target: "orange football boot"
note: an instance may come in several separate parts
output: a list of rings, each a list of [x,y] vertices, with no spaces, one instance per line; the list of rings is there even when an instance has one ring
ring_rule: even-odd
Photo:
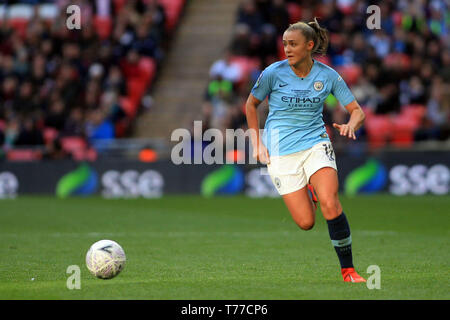
[[[317,205],[318,199],[315,193],[313,186],[311,184],[307,184],[308,193],[313,203],[314,210],[317,210]]]
[[[354,268],[342,268],[341,271],[343,278],[344,282],[354,282],[352,283],[366,282],[366,280],[359,275],[355,270]]]

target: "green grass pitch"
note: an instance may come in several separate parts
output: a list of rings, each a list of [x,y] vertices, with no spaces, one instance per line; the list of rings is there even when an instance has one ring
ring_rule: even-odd
[[[381,289],[369,290],[365,284],[351,284],[342,282],[337,256],[331,245],[325,220],[318,209],[315,227],[309,231],[300,230],[292,220],[281,199],[252,199],[242,196],[205,199],[199,196],[167,196],[161,199],[109,200],[98,198],[74,198],[62,200],[51,197],[20,197],[14,200],[0,200],[0,299],[446,299],[450,298],[449,250],[450,228],[450,196],[397,197],[386,195],[341,198],[352,232],[354,261],[357,271],[367,278],[367,266],[378,265],[381,270]],[[85,255],[91,244],[100,239],[111,239],[121,244],[127,254],[127,265],[120,275],[110,280],[100,280],[91,276],[85,265]],[[66,286],[67,277],[66,270],[69,265],[79,265],[81,269],[81,290],[69,290]]]

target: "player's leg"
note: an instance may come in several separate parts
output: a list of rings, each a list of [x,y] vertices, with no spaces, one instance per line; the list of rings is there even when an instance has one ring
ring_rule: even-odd
[[[302,167],[306,153],[304,152],[299,152],[291,155],[278,157],[271,157],[271,160],[267,167],[273,183],[279,193],[283,198],[286,205],[295,223],[303,230],[309,230],[314,226],[315,220],[315,211],[316,207],[308,194],[307,181],[306,173],[304,171]]]
[[[335,169],[331,167],[323,167],[315,172],[311,177],[309,181],[313,187],[319,200],[322,213],[326,220],[331,220],[336,218],[343,212],[342,206],[339,200],[338,193],[338,189],[339,187],[337,173]]]
[[[365,279],[359,276],[354,269],[351,245],[352,243],[350,228],[338,196],[338,179],[336,170],[331,167],[323,167],[310,176],[310,182],[313,186],[319,200],[322,212],[327,222],[330,238],[337,254],[341,265],[341,271],[344,281],[349,282],[365,282]]]
[[[315,223],[315,209],[312,201],[305,186],[299,190],[283,195],[282,196],[285,203],[292,217],[295,222],[300,228],[304,230],[308,230],[312,229]]]

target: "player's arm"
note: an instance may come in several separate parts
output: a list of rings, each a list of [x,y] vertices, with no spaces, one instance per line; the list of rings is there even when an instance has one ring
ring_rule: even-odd
[[[248,127],[251,132],[251,141],[253,149],[253,157],[263,163],[269,163],[269,157],[267,149],[263,144],[260,138],[259,131],[259,121],[257,113],[257,108],[261,101],[255,97],[250,93],[246,103],[246,116]]]
[[[363,125],[365,118],[364,112],[356,100],[354,100],[345,106],[346,110],[350,113],[350,118],[347,124],[339,124],[333,123],[333,127],[340,131],[340,136],[346,136],[349,138],[356,140],[355,132]]]

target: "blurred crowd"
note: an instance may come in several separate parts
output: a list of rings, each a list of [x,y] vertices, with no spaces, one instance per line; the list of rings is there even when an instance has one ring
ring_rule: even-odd
[[[104,0],[65,0],[45,1],[23,0],[19,1],[8,1],[0,17],[0,143],[4,151],[19,146],[47,146],[43,157],[58,158],[67,157],[60,143],[64,137],[78,137],[89,143],[99,139],[112,139],[126,134],[147,90],[167,47],[167,19],[165,8],[156,0],[130,0],[126,1]],[[76,4],[81,10],[81,29],[70,30],[66,25],[67,18],[66,7]],[[13,14],[17,16],[8,16],[8,11]]]
[[[4,152],[22,146],[45,146],[44,158],[62,158],[70,156],[65,147],[65,137],[77,137],[89,145],[101,140],[123,137],[127,134],[140,107],[152,99],[144,99],[167,49],[167,40],[174,25],[173,12],[179,12],[185,0],[10,0],[0,3],[0,144]],[[314,58],[335,68],[344,78],[368,116],[365,127],[358,132],[360,140],[372,142],[374,146],[395,141],[407,146],[416,140],[445,140],[450,138],[450,66],[449,3],[443,0],[370,1],[380,7],[381,29],[369,30],[366,25],[368,1],[358,0],[295,1],[285,0],[243,0],[237,12],[232,39],[223,57],[212,64],[203,109],[204,128],[246,128],[245,103],[249,92],[261,71],[270,64],[284,58],[281,36],[290,23],[317,19],[329,32],[330,43],[327,55]],[[333,96],[329,96],[324,106],[324,120],[332,137],[331,123],[346,121],[347,114]],[[81,7],[82,29],[68,30],[66,7],[72,3]],[[168,11],[166,6],[175,4],[177,9]]]
[[[358,133],[360,140],[367,141],[374,147],[392,143],[401,146],[409,146],[420,140],[446,140],[450,138],[450,41],[449,26],[450,22],[449,3],[443,0],[377,1],[347,0],[309,1],[269,0],[243,0],[237,12],[233,37],[226,53],[211,66],[209,83],[206,91],[203,115],[208,127],[220,128],[246,128],[245,117],[245,102],[252,86],[263,69],[272,63],[285,58],[281,41],[283,33],[290,23],[301,21],[309,22],[317,17],[320,24],[328,30],[330,42],[327,55],[314,57],[337,70],[344,78],[367,115],[366,125]],[[332,123],[347,121],[348,115],[331,94],[324,105],[324,120],[331,137],[338,141],[340,136],[333,136]],[[371,14],[366,12],[368,6],[374,4],[380,8],[381,28],[372,30],[367,28],[366,21]]]

